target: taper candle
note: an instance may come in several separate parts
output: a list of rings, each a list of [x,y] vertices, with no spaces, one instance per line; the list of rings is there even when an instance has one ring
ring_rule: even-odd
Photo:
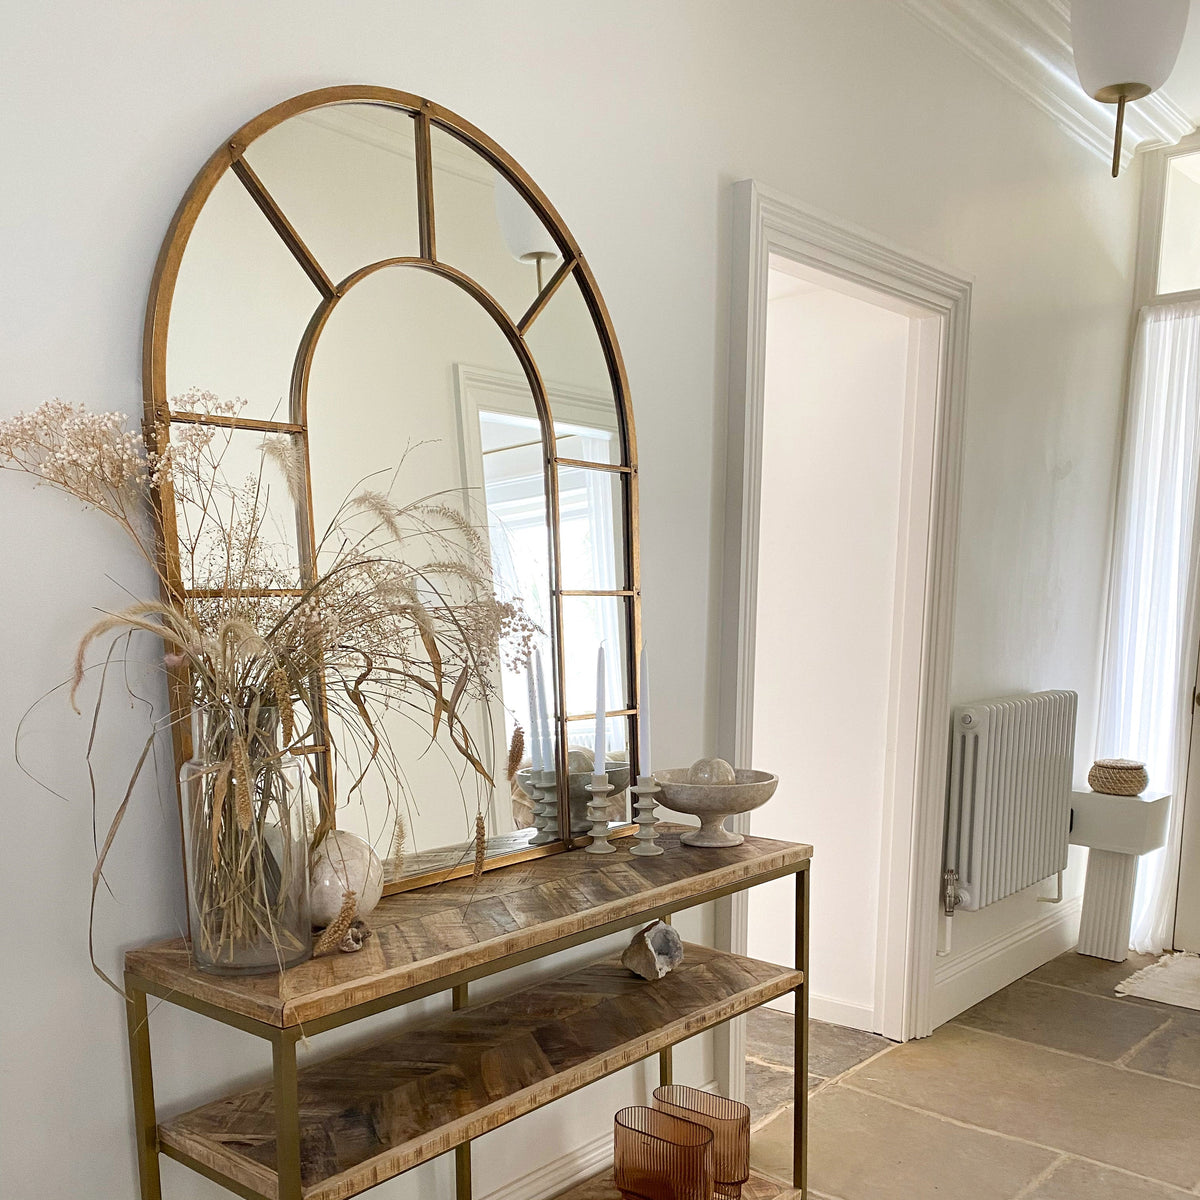
[[[531,766],[533,771],[540,772],[543,768],[539,721],[534,670],[534,660],[532,655],[527,666],[528,700],[528,727],[530,735]]]
[[[606,756],[606,713],[607,709],[605,691],[605,652],[603,642],[598,649],[596,702],[595,713],[595,746],[593,772],[598,775],[605,774]]]
[[[546,699],[546,688],[540,652],[535,650],[537,674],[537,692],[538,714],[542,744],[543,770],[548,771],[556,769],[554,747],[550,732]]]
[[[639,731],[638,746],[638,775],[647,777],[651,775],[651,741],[649,711],[648,659],[645,649],[643,648],[640,661],[640,678],[638,727]]]

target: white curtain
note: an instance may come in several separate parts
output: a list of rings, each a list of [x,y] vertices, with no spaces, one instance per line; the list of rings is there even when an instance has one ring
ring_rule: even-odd
[[[1098,749],[1101,757],[1132,757],[1147,762],[1151,789],[1173,793],[1170,834],[1167,846],[1140,859],[1131,944],[1142,953],[1157,953],[1171,945],[1197,651],[1197,559],[1200,528],[1197,511],[1200,469],[1200,302],[1145,308],[1140,315],[1134,350],[1119,488],[1102,683]]]

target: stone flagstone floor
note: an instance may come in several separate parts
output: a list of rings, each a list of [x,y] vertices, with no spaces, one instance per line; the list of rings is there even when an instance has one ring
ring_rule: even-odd
[[[1200,1195],[1200,1013],[1113,994],[1115,984],[1152,960],[1135,956],[1117,965],[1069,952],[956,1018],[929,1037],[900,1046],[870,1034],[813,1022],[810,1034],[810,1193],[815,1200],[1166,1200]],[[753,1116],[752,1161],[757,1170],[786,1180],[791,1159],[792,1018],[763,1009],[750,1016],[746,1089]]]

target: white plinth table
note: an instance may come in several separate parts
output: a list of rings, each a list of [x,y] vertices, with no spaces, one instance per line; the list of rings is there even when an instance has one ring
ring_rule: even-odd
[[[1138,857],[1166,844],[1170,795],[1151,791],[1135,797],[1118,796],[1084,790],[1073,790],[1071,844],[1090,847],[1077,948],[1078,953],[1118,962],[1128,958]]]

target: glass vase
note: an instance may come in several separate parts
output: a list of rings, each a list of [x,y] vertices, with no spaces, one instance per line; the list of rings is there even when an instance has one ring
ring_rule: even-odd
[[[614,1177],[617,1188],[626,1200],[714,1200],[713,1133],[709,1128],[653,1108],[635,1106],[620,1110],[615,1116]]]
[[[745,1104],[685,1085],[665,1085],[654,1089],[652,1102],[655,1109],[709,1128],[713,1134],[713,1163],[715,1186],[714,1195],[722,1200],[740,1200],[743,1186],[749,1177],[750,1123],[750,1109]]]
[[[236,975],[279,971],[311,957],[313,943],[309,904],[308,836],[304,773],[299,760],[283,751],[278,709],[258,705],[246,712],[217,705],[196,706],[192,715],[192,756],[181,769],[180,778],[193,962],[199,969],[215,974]]]

